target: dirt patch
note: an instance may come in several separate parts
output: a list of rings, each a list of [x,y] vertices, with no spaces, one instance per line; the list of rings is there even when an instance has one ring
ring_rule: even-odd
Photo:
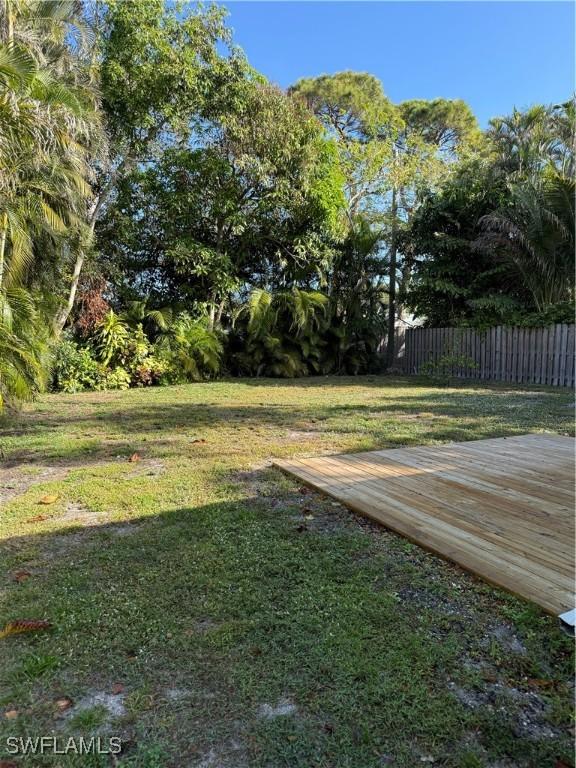
[[[122,693],[114,694],[108,692],[92,690],[73,706],[64,713],[63,718],[68,720],[82,712],[98,707],[105,709],[107,713],[107,719],[112,720],[126,715],[125,698],[125,694]]]
[[[314,508],[311,510],[304,509],[300,515],[294,515],[292,519],[305,530],[315,533],[328,535],[343,533],[346,529],[350,527],[350,521],[342,518],[338,511],[331,512],[327,510],[319,510]],[[341,511],[344,511],[342,507]]]
[[[261,705],[258,711],[258,715],[260,718],[271,719],[278,718],[276,717],[291,716],[297,712],[297,707],[289,698],[280,698],[275,706],[268,703],[265,703]]]
[[[44,465],[34,465],[0,469],[0,503],[5,503],[16,497],[21,495],[33,486],[41,483],[57,481],[64,479],[69,473],[69,468],[56,466]]]
[[[511,626],[504,624],[494,624],[488,631],[489,636],[497,640],[503,649],[511,653],[524,655],[528,652],[524,644],[516,634]]]
[[[221,623],[212,619],[208,617],[204,617],[194,621],[192,631],[199,634],[205,634],[216,629],[221,626]]]
[[[184,688],[179,688],[174,687],[166,689],[165,694],[165,698],[171,702],[179,702],[189,698],[191,694],[189,690]]]
[[[88,527],[74,532],[56,534],[50,535],[50,540],[48,545],[42,548],[40,555],[38,557],[38,562],[57,560],[65,556],[73,550],[96,540],[96,529],[92,527]]]
[[[59,522],[68,523],[78,523],[84,526],[100,525],[106,522],[101,514],[93,512],[83,505],[75,502],[70,502],[66,504],[64,512],[56,518]]]
[[[163,461],[155,459],[144,459],[140,461],[135,469],[125,475],[126,479],[130,479],[149,476],[154,477],[160,476],[165,473],[166,469]]]
[[[317,430],[292,430],[287,433],[286,438],[292,441],[299,440],[309,440],[314,439],[320,437],[320,432]]]
[[[138,523],[128,523],[124,524],[116,524],[107,530],[114,535],[119,537],[133,534],[137,532],[142,528],[142,524]]]
[[[401,602],[409,604],[415,609],[419,611],[424,610],[430,610],[445,616],[459,616],[463,618],[472,618],[473,614],[465,600],[458,600],[457,595],[444,595],[427,588],[421,588],[408,585],[398,590],[397,597]]]
[[[462,687],[451,681],[447,687],[457,699],[466,707],[470,709],[486,708],[492,711],[499,711],[507,713],[513,713],[513,729],[517,737],[534,739],[539,740],[557,738],[560,733],[547,722],[549,706],[536,692],[512,687],[500,682],[487,683],[480,688],[468,689]]]
[[[248,764],[246,750],[242,743],[234,739],[230,739],[229,741],[220,746],[212,748],[201,757],[199,762],[194,763],[190,768],[246,768]]]

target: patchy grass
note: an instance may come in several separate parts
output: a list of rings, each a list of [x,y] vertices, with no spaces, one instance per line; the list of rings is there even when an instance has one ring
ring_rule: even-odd
[[[535,607],[480,582],[455,567],[292,482],[269,466],[274,458],[508,435],[537,431],[572,432],[571,394],[560,391],[490,387],[432,388],[416,381],[368,378],[225,382],[129,392],[47,396],[4,423],[0,477],[2,508],[2,619],[50,619],[51,631],[1,640],[0,756],[7,736],[121,736],[124,749],[115,766],[233,768],[256,767],[393,768],[431,764],[459,768],[571,765],[571,644],[554,621]],[[76,756],[26,758],[25,765],[106,766],[112,758]],[[44,496],[58,496],[52,504],[38,504]]]

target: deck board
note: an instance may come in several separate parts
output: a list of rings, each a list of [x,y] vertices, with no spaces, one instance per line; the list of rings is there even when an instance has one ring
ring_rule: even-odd
[[[530,434],[518,436],[449,444],[275,461],[276,466],[307,484],[469,570],[486,580],[533,601],[550,613],[559,614],[574,607],[575,554],[574,441],[570,438],[547,434]]]

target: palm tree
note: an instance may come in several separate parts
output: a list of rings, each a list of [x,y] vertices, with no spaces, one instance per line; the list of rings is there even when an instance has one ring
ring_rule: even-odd
[[[520,279],[530,292],[538,312],[554,304],[574,300],[574,257],[575,197],[576,188],[573,178],[566,177],[554,170],[550,169],[535,181],[510,186],[510,203],[503,209],[483,217],[480,221],[482,232],[476,243],[477,247],[487,250],[514,266]]]
[[[253,290],[245,304],[241,306],[235,317],[235,322],[246,316],[245,337],[245,350],[235,357],[240,370],[259,376],[269,375],[289,378],[307,374],[310,369],[319,372],[321,365],[321,355],[324,344],[321,333],[327,316],[329,301],[325,295],[316,291],[307,291],[294,287],[290,290],[273,292],[258,288]]]
[[[8,288],[0,292],[0,410],[15,399],[29,399],[43,388],[46,382],[48,367],[48,339],[39,320],[36,305],[28,291],[22,288]]]
[[[28,0],[0,0],[0,304],[3,310],[0,314],[2,389],[5,398],[11,392],[17,397],[41,387],[43,358],[34,342],[31,325],[38,322],[38,339],[45,335],[40,329],[46,324],[35,307],[28,278],[29,267],[44,256],[48,247],[62,257],[71,252],[73,244],[82,240],[87,198],[90,192],[90,175],[88,157],[91,141],[100,134],[96,98],[88,83],[82,81],[66,36],[72,28],[77,29],[79,3],[60,0],[39,3]],[[42,239],[42,249],[36,247]]]
[[[514,109],[511,115],[492,119],[487,133],[500,157],[500,161],[506,173],[522,178],[540,173],[551,163],[561,175],[570,177],[574,175],[574,159],[576,147],[576,99],[572,98],[568,102],[550,107],[540,105],[534,106],[524,111]]]
[[[223,345],[219,335],[209,328],[207,319],[195,319],[185,312],[180,314],[162,330],[155,346],[156,351],[163,359],[167,360],[173,370],[181,372],[181,379],[194,381],[218,374],[222,363]]]

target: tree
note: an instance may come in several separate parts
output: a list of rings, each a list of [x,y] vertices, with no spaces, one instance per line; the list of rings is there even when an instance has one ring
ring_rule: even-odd
[[[391,197],[389,249],[390,254],[388,324],[386,352],[386,367],[392,367],[395,355],[395,331],[396,321],[401,315],[412,273],[413,263],[409,252],[399,252],[400,233],[407,227],[425,196],[440,185],[450,173],[454,163],[458,158],[480,142],[480,134],[476,119],[467,104],[461,100],[434,99],[430,101],[422,100],[412,100],[401,103],[398,108],[402,119],[402,127],[396,139],[392,172],[393,185]]]
[[[410,259],[413,266],[412,279],[406,294],[406,303],[415,315],[425,319],[427,325],[434,327],[477,324],[484,325],[499,324],[506,315],[524,304],[527,296],[505,262],[496,263],[489,253],[473,246],[479,233],[478,222],[484,216],[505,202],[507,194],[505,180],[484,160],[477,158],[458,165],[442,185],[424,198],[400,238],[400,248]]]
[[[344,245],[344,252],[353,253],[358,242],[354,232],[362,230],[364,240],[367,228],[377,234],[369,250],[372,255],[372,264],[379,254],[380,269],[372,274],[371,279],[377,283],[386,268],[396,274],[396,230],[398,198],[393,176],[396,169],[397,144],[403,124],[399,111],[385,95],[380,81],[372,75],[348,71],[298,81],[290,91],[303,99],[321,121],[329,135],[336,140],[345,181],[350,242]],[[392,330],[395,323],[394,311],[395,280],[390,280],[388,288]],[[389,229],[387,261],[383,256],[380,247]],[[362,282],[363,288],[371,293],[374,284]],[[341,267],[346,261],[340,260]]]
[[[360,212],[380,211],[383,196],[389,191],[390,186],[388,177],[396,134],[401,126],[401,120],[395,107],[384,94],[380,81],[370,74],[347,71],[331,75],[325,75],[315,78],[302,79],[289,89],[289,93],[304,100],[307,106],[319,119],[330,137],[336,141],[342,171],[344,175],[348,218],[351,223]]]
[[[494,324],[505,322],[535,322],[537,318],[562,319],[572,317],[568,303],[573,301],[574,243],[574,182],[564,171],[573,167],[574,111],[569,103],[555,108],[532,107],[523,114],[515,110],[511,116],[491,121],[483,151],[456,164],[452,173],[435,193],[427,196],[404,235],[402,246],[415,260],[415,278],[408,295],[410,306],[431,325]]]
[[[319,280],[330,259],[330,238],[338,233],[343,205],[342,182],[332,145],[322,136],[321,129],[302,104],[257,78],[247,81],[241,103],[205,128],[202,147],[167,147],[156,162],[126,178],[119,191],[117,203],[110,208],[99,229],[99,242],[113,270],[122,265],[123,279],[129,281],[128,292],[147,295],[159,306],[169,302],[209,313],[211,324],[217,326],[232,294],[253,284],[275,289],[294,282],[308,283]]]
[[[47,285],[52,263],[60,261],[74,234],[79,232],[90,180],[87,157],[93,138],[98,134],[97,95],[76,65],[67,46],[73,29],[77,29],[76,3],[35,3],[13,0],[5,0],[0,9],[0,178],[0,325],[2,366],[0,388],[4,400],[11,395],[21,398],[40,389],[43,383],[47,340],[40,304],[32,292],[38,282]]]
[[[514,186],[510,189],[510,198],[504,206],[480,219],[481,233],[475,243],[483,250],[493,253],[496,261],[503,260],[514,266],[522,283],[530,293],[537,312],[544,312],[555,304],[574,300],[574,287],[573,282],[575,266],[574,234],[575,220],[575,199],[576,187],[573,178],[567,178],[555,171],[548,171],[534,181]]]
[[[331,135],[337,138],[341,161],[345,176],[350,225],[354,228],[354,219],[360,214],[370,217],[374,231],[380,233],[380,243],[387,246],[386,259],[382,258],[382,268],[388,272],[388,310],[386,363],[389,368],[394,360],[395,325],[398,314],[397,289],[399,283],[402,304],[404,302],[412,266],[407,254],[401,254],[398,249],[400,233],[408,224],[424,194],[440,182],[463,149],[479,139],[477,123],[469,107],[461,100],[436,99],[432,101],[414,100],[395,106],[385,96],[380,81],[365,73],[345,72],[299,81],[291,91],[303,97]]]
[[[123,178],[151,160],[159,148],[175,136],[184,137],[202,130],[202,121],[235,98],[234,86],[244,79],[245,61],[236,49],[224,56],[219,53],[219,44],[229,42],[229,35],[223,23],[223,11],[213,6],[206,10],[200,7],[189,9],[184,13],[160,0],[139,0],[135,2],[112,0],[94,20],[99,31],[93,64],[99,66],[106,127],[110,149],[107,160],[98,164],[98,183],[88,211],[88,243],[78,250],[71,275],[67,301],[58,314],[55,324],[59,330],[63,328],[73,307],[82,269],[98,219],[114,195]]]

